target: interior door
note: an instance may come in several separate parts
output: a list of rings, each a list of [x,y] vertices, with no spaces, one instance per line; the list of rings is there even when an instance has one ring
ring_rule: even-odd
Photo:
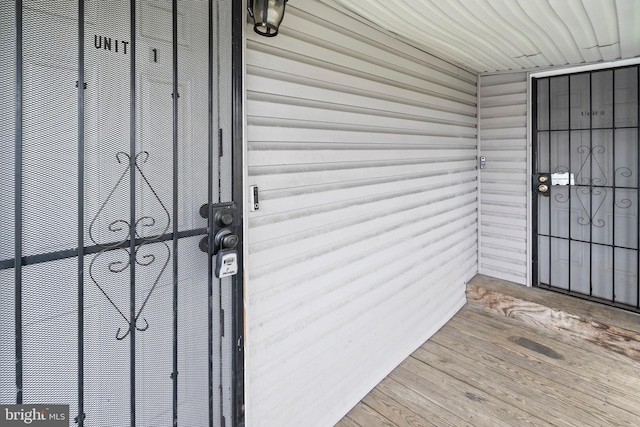
[[[2,45],[2,77],[2,139],[9,142],[0,165],[2,181],[0,267],[0,404],[69,404],[70,425],[103,426],[216,426],[236,424],[240,413],[237,359],[240,331],[233,315],[240,288],[238,275],[218,279],[212,274],[211,251],[203,251],[199,242],[209,240],[212,228],[207,207],[223,202],[234,206],[232,87],[232,4],[220,1],[25,0],[1,3]]]
[[[533,199],[536,218],[534,228],[534,284],[635,310],[639,309],[639,203],[638,175],[639,171],[638,128],[638,66],[625,67],[534,79],[534,154]]]

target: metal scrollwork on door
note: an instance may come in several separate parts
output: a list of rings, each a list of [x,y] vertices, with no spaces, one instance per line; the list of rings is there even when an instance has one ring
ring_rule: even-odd
[[[591,224],[596,227],[601,228],[605,227],[605,222],[602,218],[597,218],[597,214],[603,205],[608,193],[606,188],[592,187],[579,187],[576,191],[576,195],[583,210],[584,214],[577,219],[578,224],[585,226]],[[590,210],[586,206],[593,202],[594,198],[598,199],[602,196],[600,201],[596,202],[595,211],[592,205]],[[594,212],[590,216],[590,211]]]
[[[147,319],[142,316],[143,311],[157,286],[169,262],[171,255],[170,247],[161,239],[169,229],[171,220],[169,212],[150,183],[140,166],[149,159],[149,152],[143,151],[134,156],[135,175],[141,178],[140,182],[153,195],[153,199],[159,204],[162,218],[145,215],[138,217],[133,224],[135,232],[135,251],[132,257],[129,241],[131,234],[131,221],[123,218],[107,219],[106,212],[115,201],[118,190],[127,191],[123,185],[127,176],[131,171],[131,156],[124,152],[117,152],[116,157],[119,164],[127,164],[90,223],[88,230],[89,237],[93,243],[101,249],[92,259],[89,266],[89,277],[127,324],[125,332],[119,326],[116,333],[116,339],[121,340],[128,336],[133,326],[139,331],[146,331],[149,326]],[[145,296],[140,305],[135,311],[135,316],[131,319],[124,313],[128,310],[119,307],[115,291],[117,280],[110,280],[110,278],[130,270],[132,262],[149,272],[154,279],[146,291]],[[160,226],[160,230],[148,238],[144,230]],[[145,246],[155,242],[154,249],[160,248],[160,252],[153,253]],[[101,239],[96,235],[113,237],[113,239]],[[120,206],[111,206],[117,212],[121,212]],[[97,274],[100,268],[104,274]]]
[[[607,175],[598,158],[606,153],[606,149],[602,144],[591,147],[582,145],[577,148],[577,152],[585,156],[580,162],[580,169],[576,175],[578,184],[574,193],[584,213],[577,220],[578,224],[585,226],[592,225],[602,229],[606,224],[602,218],[597,218],[597,215],[609,194],[609,188],[615,193],[616,187],[607,186],[608,182]],[[619,209],[629,209],[633,203],[631,199],[616,194],[616,198],[613,202]],[[619,167],[614,172],[614,178],[630,178],[633,174],[629,167]],[[559,203],[567,203],[571,197],[568,193],[558,193],[554,198]],[[569,168],[565,166],[556,166],[556,172],[569,172]],[[589,164],[590,176],[585,176],[585,166]]]
[[[603,155],[606,151],[605,147],[601,145],[590,147],[582,145],[576,149],[581,154],[585,155],[585,156],[581,163],[580,169],[576,175],[579,185],[585,185],[606,186],[608,181],[605,172],[596,155]],[[585,176],[584,169],[588,162],[590,166],[590,176]]]

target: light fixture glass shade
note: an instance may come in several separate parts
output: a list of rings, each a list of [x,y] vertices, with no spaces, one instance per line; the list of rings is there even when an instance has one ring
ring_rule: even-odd
[[[285,8],[285,4],[287,0],[253,0],[254,31],[262,36],[272,37],[277,35],[279,27],[283,19]]]

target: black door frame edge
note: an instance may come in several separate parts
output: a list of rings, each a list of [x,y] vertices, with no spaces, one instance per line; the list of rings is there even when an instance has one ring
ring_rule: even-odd
[[[238,263],[240,267],[233,281],[232,298],[233,309],[232,313],[233,325],[233,336],[235,340],[235,346],[234,357],[232,361],[233,400],[234,426],[244,426],[244,305],[244,265],[243,258],[244,236],[243,229],[244,219],[243,144],[244,109],[243,66],[244,39],[243,34],[245,18],[244,13],[243,0],[233,0],[232,9],[232,151],[232,176],[233,180],[232,197],[236,204],[238,210],[240,225],[238,229],[239,244],[238,249]]]

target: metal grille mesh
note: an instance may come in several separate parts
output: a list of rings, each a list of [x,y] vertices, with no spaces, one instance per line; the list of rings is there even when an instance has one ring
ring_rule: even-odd
[[[171,2],[139,1],[137,5],[136,45],[136,144],[139,152],[148,153],[148,160],[140,165],[141,173],[136,176],[136,205],[137,217],[154,218],[153,226],[144,228],[140,235],[147,237],[169,233],[173,230],[173,109],[173,97],[178,95],[179,103],[183,93],[173,94],[172,32],[173,23]],[[136,306],[140,307],[148,296],[148,301],[140,317],[148,322],[150,329],[136,334],[136,415],[140,425],[172,425],[173,394],[171,377],[173,358],[172,348],[173,336],[173,266],[172,241],[160,243],[145,244],[139,247],[138,258],[146,258],[155,262],[147,266],[141,265],[136,266]]]
[[[232,6],[231,2],[219,2],[219,13],[217,33],[218,64],[219,72],[218,82],[219,100],[218,105],[220,126],[223,130],[224,140],[223,138],[224,155],[221,160],[221,169],[220,192],[222,201],[232,201],[232,157],[233,152],[232,147],[232,113],[233,109],[232,96],[232,39],[231,41],[232,30],[231,26],[232,20]]]
[[[209,71],[217,72],[209,60],[209,2],[195,2],[183,0],[178,2],[178,64],[180,97],[178,106],[179,128],[179,182],[178,193],[180,210],[178,218],[180,229],[206,227],[207,222],[199,216],[199,207],[208,202],[209,146],[209,133],[211,124],[213,149],[217,151],[217,118],[214,106],[213,117],[209,114],[209,100],[211,96],[215,107],[217,100],[216,94],[209,91]],[[181,240],[179,256],[180,291],[179,298],[179,387],[178,418],[183,425],[208,425],[209,403],[208,358],[209,335],[208,315],[209,305],[207,271],[207,256],[197,248],[199,238]],[[214,282],[212,304],[213,370],[212,397],[214,426],[220,421],[219,352],[219,326],[218,287]],[[214,190],[213,201],[217,201],[217,190]],[[212,174],[217,175],[214,161]]]
[[[143,327],[148,324],[148,330],[136,332],[136,415],[138,424],[142,426],[159,426],[172,424],[172,385],[171,374],[172,370],[173,310],[172,261],[169,246],[165,242],[148,244],[140,247],[138,258],[149,256],[155,257],[155,261],[144,268],[137,268],[136,287],[136,306],[141,307],[145,298],[149,297],[139,319],[139,325]],[[162,272],[164,262],[168,263],[166,269]],[[158,286],[152,289],[156,281]]]
[[[127,324],[113,307],[108,302],[95,283],[88,276],[85,281],[85,309],[84,314],[85,334],[84,411],[87,415],[86,426],[125,426],[129,424],[129,340],[118,341],[115,337],[118,327],[126,330]],[[85,257],[85,271],[88,272],[93,268],[95,272],[94,276],[105,290],[119,307],[128,307],[128,296],[123,289],[128,289],[128,273],[118,274],[107,273],[110,262],[124,262],[126,255],[121,251],[111,251],[97,257],[89,256]]]
[[[180,425],[191,426],[208,426],[208,379],[206,374],[208,370],[208,300],[207,277],[207,255],[198,249],[199,236],[181,240],[179,248],[179,305],[178,309],[179,317],[179,331],[178,335],[179,343],[178,357],[179,363],[179,386],[178,417]],[[213,360],[219,360],[215,346]]]
[[[0,26],[2,30],[0,34],[0,68],[2,72],[0,76],[0,138],[3,142],[3,154],[0,158],[0,207],[0,260],[13,259],[14,243],[14,147],[15,136],[16,68],[15,8],[13,2],[0,2]]]
[[[71,2],[32,2],[26,1],[23,10],[23,104],[23,248],[25,256],[73,248],[77,241],[77,112],[77,6]],[[56,40],[59,46],[66,46],[52,55],[51,46],[44,40]]]
[[[77,414],[77,295],[76,258],[72,258],[31,266],[23,267],[23,392],[24,402],[37,403],[70,404],[70,414]]]
[[[199,215],[199,207],[208,201],[208,179],[209,127],[210,121],[209,108],[209,27],[208,19],[209,13],[208,2],[197,2],[183,0],[178,2],[178,69],[180,98],[178,104],[178,138],[179,154],[178,195],[180,208],[178,221],[180,230],[207,227],[207,221]],[[214,147],[218,134],[213,126]],[[215,106],[216,98],[212,98]]]
[[[77,10],[71,2],[47,2],[25,1],[23,9],[23,181],[23,234],[23,255],[46,253],[75,247],[77,239],[77,100],[76,82],[77,78]],[[70,404],[71,412],[77,411],[77,264],[75,257],[22,268],[22,324],[23,402]],[[52,56],[49,44],[43,40],[56,40],[66,48]]]
[[[129,6],[126,2],[112,1],[91,1],[86,4],[85,27],[85,132],[85,245],[103,247],[116,242],[127,241],[128,229],[122,221],[129,221],[129,155],[130,93],[129,88],[131,41],[129,34]],[[129,269],[119,270],[128,263],[128,253],[123,249],[119,249],[85,256],[85,309],[84,313],[85,361],[84,372],[86,425],[128,426],[130,409],[129,399],[130,339],[116,340],[118,328],[125,332],[129,326],[118,310],[129,316]],[[109,296],[114,305],[109,302],[103,291]]]
[[[6,270],[0,270],[0,404],[13,404],[16,400],[15,373],[15,351],[14,330],[15,326],[14,307],[14,289],[13,282],[14,269],[8,269]]]

